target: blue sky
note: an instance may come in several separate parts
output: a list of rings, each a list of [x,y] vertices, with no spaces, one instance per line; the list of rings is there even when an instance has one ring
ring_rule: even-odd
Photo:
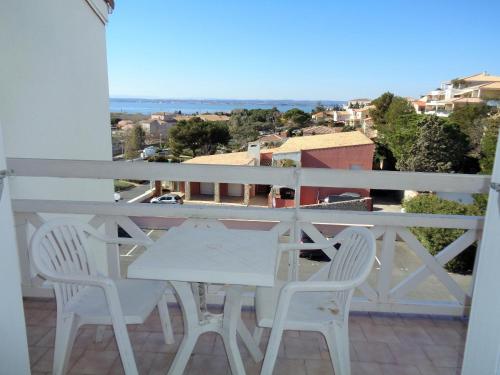
[[[417,96],[440,85],[440,81],[484,71],[500,76],[500,0],[454,1],[450,0],[428,1],[358,1],[230,0],[205,1],[177,0],[118,0],[107,28],[107,37],[110,93],[112,97],[270,99],[344,100],[355,97],[375,97],[387,90],[405,96]]]

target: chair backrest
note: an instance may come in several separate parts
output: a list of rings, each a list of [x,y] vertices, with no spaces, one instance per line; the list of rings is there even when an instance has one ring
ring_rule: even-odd
[[[59,278],[69,279],[73,276],[97,276],[96,266],[92,255],[89,251],[88,237],[95,236],[96,230],[89,225],[73,218],[61,218],[49,221],[44,224],[36,231],[31,240],[30,249],[31,260],[37,272],[53,284],[58,303],[63,307],[82,290],[83,286],[76,283],[61,282]]]
[[[350,291],[341,292],[337,292],[337,299],[347,307],[354,289],[365,281],[371,271],[375,259],[376,249],[376,242],[374,236],[368,229],[361,227],[351,227],[344,230],[332,239],[332,242],[340,244],[338,251],[332,259],[328,276],[328,280],[333,281],[351,281],[353,286]]]

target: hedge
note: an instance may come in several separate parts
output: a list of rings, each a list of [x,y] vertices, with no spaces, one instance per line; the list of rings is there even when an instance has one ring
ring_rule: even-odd
[[[463,204],[453,201],[442,199],[432,194],[421,194],[413,198],[404,201],[403,206],[406,212],[411,213],[445,214],[456,215],[482,216],[484,214],[481,208],[476,204]],[[422,244],[427,248],[432,255],[435,255],[463,234],[466,230],[458,229],[430,228],[417,227],[410,229]],[[476,243],[466,249],[456,257],[448,262],[444,267],[450,272],[462,274],[471,274],[473,270],[476,251]]]

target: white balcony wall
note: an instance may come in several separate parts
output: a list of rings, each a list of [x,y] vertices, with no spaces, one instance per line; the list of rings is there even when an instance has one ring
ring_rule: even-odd
[[[7,157],[18,157],[64,159],[111,160],[111,141],[109,121],[107,64],[106,59],[105,25],[85,0],[64,1],[60,0],[38,1],[3,0],[0,10],[0,48],[2,52],[2,60],[0,64],[0,119],[3,125]],[[108,181],[38,181],[17,178],[12,180],[12,198],[28,198],[102,200],[112,200],[112,183]],[[99,0],[95,3],[105,5],[103,0]]]
[[[103,0],[25,0],[1,0],[0,5],[0,48],[2,58],[0,64],[0,121],[3,127],[6,157],[64,159],[111,160],[112,152],[108,103],[109,98],[107,68],[105,29],[107,6]],[[113,199],[113,184],[111,180],[94,180],[54,179],[26,177],[13,177],[11,181],[11,198],[109,201]],[[102,268],[106,268],[102,258]]]

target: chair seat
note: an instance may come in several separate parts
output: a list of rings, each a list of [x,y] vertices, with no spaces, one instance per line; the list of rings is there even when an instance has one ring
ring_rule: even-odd
[[[293,295],[286,317],[286,322],[285,329],[308,330],[316,330],[317,326],[336,320],[339,321],[343,320],[342,310],[338,308],[335,298],[335,292],[300,292]],[[256,293],[256,314],[258,325],[262,327],[272,327],[280,292],[286,282],[278,280],[275,287],[258,287]]]
[[[126,324],[142,324],[153,310],[167,287],[167,283],[162,281],[120,279],[114,281],[117,288],[120,301]],[[103,289],[98,287],[85,287],[66,307],[65,312],[74,313],[80,316],[85,324],[111,324],[110,313]]]

